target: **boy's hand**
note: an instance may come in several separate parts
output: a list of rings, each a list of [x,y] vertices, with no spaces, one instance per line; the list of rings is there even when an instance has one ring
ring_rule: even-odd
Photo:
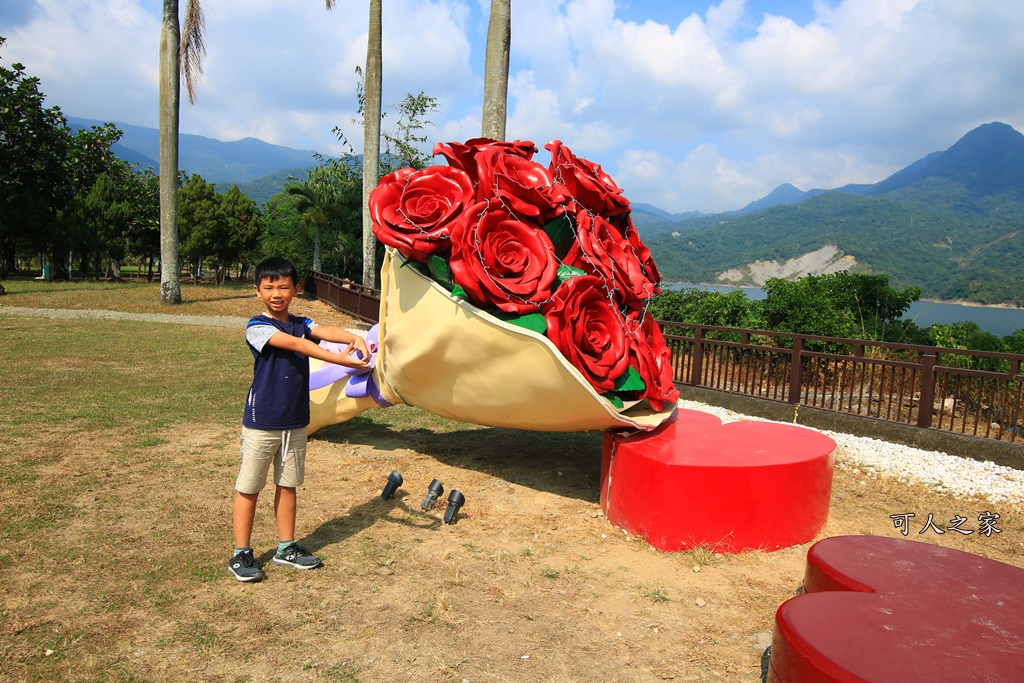
[[[359,335],[336,326],[318,326],[313,329],[311,336],[314,342],[324,341],[339,344],[344,344],[348,347],[342,352],[346,357],[353,352],[358,352],[362,360],[369,364],[372,354],[376,353],[377,349],[368,349],[364,338]],[[327,361],[346,366],[364,368],[368,365],[358,363],[354,365],[347,361],[343,362],[334,359]]]
[[[350,352],[354,350],[359,352],[361,358],[369,362],[371,354],[366,345],[365,341],[362,337],[356,336],[354,340],[349,345],[346,353]]]
[[[336,359],[332,360],[336,364],[355,369],[368,369],[371,367],[369,354],[366,350],[366,347],[362,339],[351,343],[341,352],[337,354],[333,354]],[[358,358],[350,354],[354,351],[359,351],[361,355]],[[362,346],[362,351],[357,347]]]

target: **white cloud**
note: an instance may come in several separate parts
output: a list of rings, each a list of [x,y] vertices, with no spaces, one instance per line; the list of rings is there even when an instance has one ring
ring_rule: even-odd
[[[516,0],[513,12],[508,134],[540,145],[555,137],[607,169],[633,199],[674,211],[736,209],[787,181],[805,189],[879,180],[928,153],[948,147],[976,125],[997,120],[1024,129],[1018,86],[1024,81],[1024,15],[1004,0],[802,0],[791,8],[756,0],[683,0],[667,5],[647,0],[631,0],[628,7],[613,0]],[[229,139],[252,136],[297,148],[336,152],[341,149],[330,128],[338,125],[359,151],[363,135],[356,123],[355,68],[366,60],[367,6],[363,0],[340,0],[332,13],[321,3],[283,3],[278,0],[221,0],[206,3],[209,52],[196,106],[182,104],[182,131]],[[155,126],[159,0],[31,0],[33,10],[8,14],[3,61],[22,61],[41,81],[41,89],[69,115]],[[449,142],[479,135],[484,38],[487,28],[488,0],[390,0],[384,7],[384,105],[421,91],[439,99],[430,138]],[[645,6],[660,19],[644,18]]]
[[[852,182],[874,182],[929,152],[947,147],[973,127],[990,120],[1002,120],[1019,127],[1024,118],[1009,83],[1021,82],[1024,46],[1018,40],[1023,20],[999,2],[964,3],[848,0],[834,8],[821,4],[817,20],[801,26],[786,18],[767,15],[752,35],[735,40],[729,30],[738,13],[723,3],[717,11],[733,10],[718,28],[692,14],[672,32],[664,25],[609,24],[605,45],[635,46],[631,86],[615,89],[629,94],[618,99],[657,119],[646,126],[671,149],[679,163],[671,196],[679,198],[674,210],[738,208],[785,181],[812,187],[832,187]],[[708,138],[724,141],[714,154],[701,146]],[[784,159],[790,177],[778,178],[771,171]],[[644,130],[638,126],[627,145],[643,144]],[[641,67],[656,61],[653,55],[662,55],[656,69]],[[858,159],[856,167],[841,160]]]
[[[157,49],[141,50],[142,40],[125,40],[125,36],[152,36],[154,47],[159,34],[159,21],[129,0],[85,0],[69,4],[51,0],[42,0],[30,23],[4,31],[8,40],[3,49],[4,61],[24,63],[29,74],[41,78],[40,90],[47,95],[46,106],[60,106],[65,114],[93,118],[110,118],[104,104],[113,101],[124,103],[125,116],[139,121],[147,116],[146,107],[155,106],[149,96],[157,75]]]
[[[661,207],[703,206],[705,213],[739,208],[750,200],[744,198],[755,194],[763,195],[763,182],[750,174],[749,164],[739,164],[722,156],[715,145],[701,144],[679,162],[657,151],[628,151],[619,161],[615,179],[632,201],[643,201]],[[648,198],[638,200],[640,196]]]

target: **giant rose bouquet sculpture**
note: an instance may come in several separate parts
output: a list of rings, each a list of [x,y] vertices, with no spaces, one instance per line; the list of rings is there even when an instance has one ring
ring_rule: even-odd
[[[449,163],[420,169],[404,168],[384,177],[368,199],[375,236],[390,249],[383,269],[380,352],[375,373],[385,395],[449,417],[477,423],[540,429],[588,429],[627,426],[651,429],[671,413],[679,396],[672,379],[671,356],[658,326],[646,310],[647,299],[660,292],[660,275],[631,218],[629,200],[599,165],[578,157],[557,140],[545,146],[552,156],[547,167],[533,160],[537,150],[532,142],[474,139],[463,143],[437,144],[433,151]]]

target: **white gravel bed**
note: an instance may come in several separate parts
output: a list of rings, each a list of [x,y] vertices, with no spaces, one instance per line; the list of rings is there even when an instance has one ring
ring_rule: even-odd
[[[989,462],[983,462],[935,451],[927,451],[912,447],[871,438],[818,429],[837,443],[836,464],[840,468],[871,477],[884,476],[897,478],[899,482],[916,482],[964,497],[983,499],[994,503],[1007,502],[1016,504],[1024,501],[1024,472]],[[680,400],[677,404],[682,408],[714,414],[724,422],[742,420],[770,421],[759,417],[741,414],[731,410],[694,401]]]

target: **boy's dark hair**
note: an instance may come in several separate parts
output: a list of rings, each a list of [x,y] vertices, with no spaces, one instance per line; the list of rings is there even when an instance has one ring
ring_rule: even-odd
[[[254,283],[258,287],[264,279],[268,279],[272,282],[283,277],[291,278],[293,285],[298,285],[298,273],[296,268],[292,262],[282,257],[270,257],[257,265],[255,270],[254,279]]]

